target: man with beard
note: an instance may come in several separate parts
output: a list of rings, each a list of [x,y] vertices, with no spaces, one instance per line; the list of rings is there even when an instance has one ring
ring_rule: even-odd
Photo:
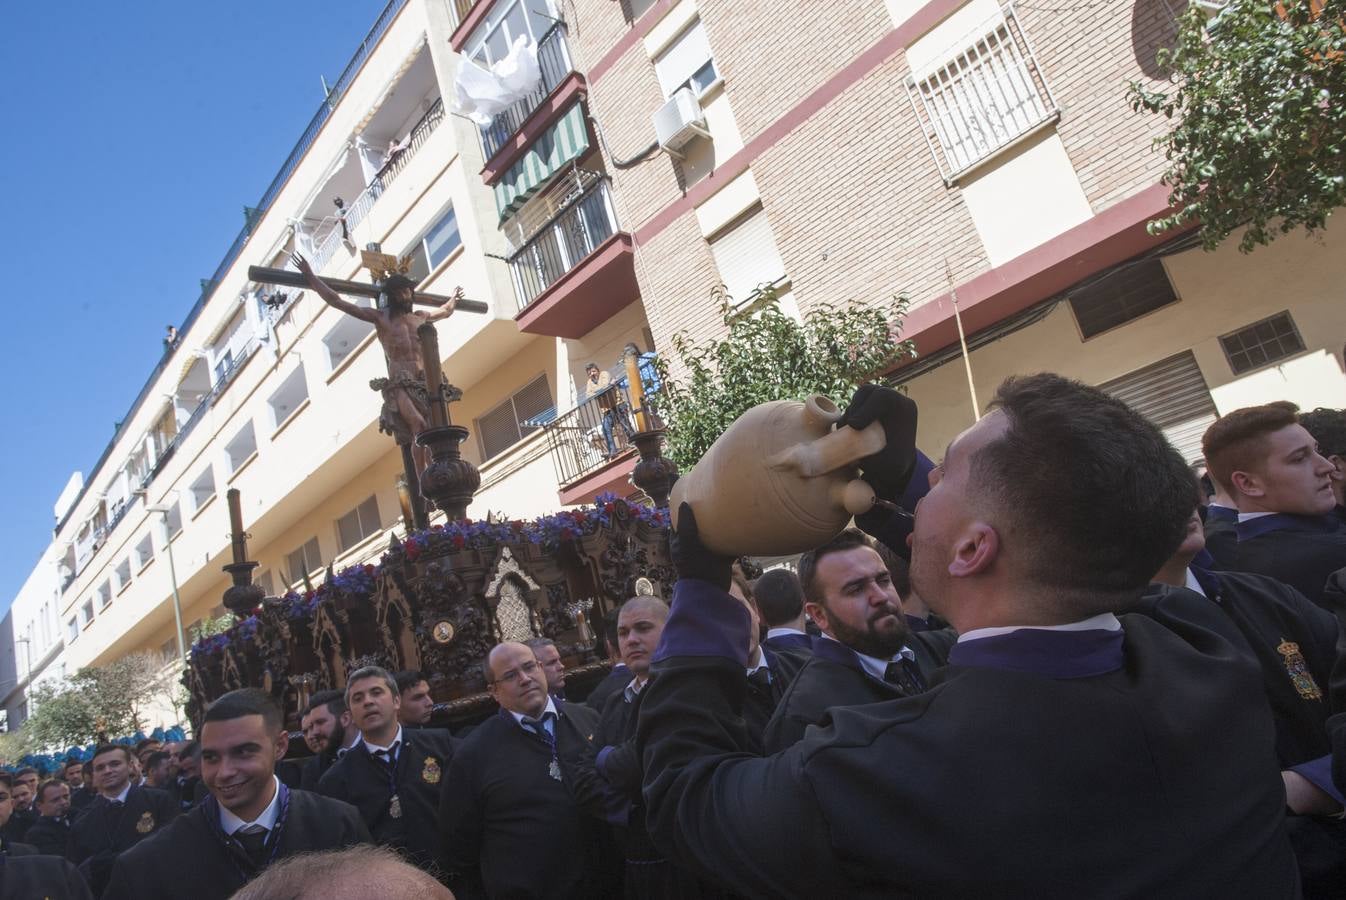
[[[784,693],[764,732],[764,751],[771,754],[787,748],[802,739],[808,726],[823,724],[832,708],[865,704],[922,693],[936,669],[944,664],[954,637],[949,631],[911,633],[906,623],[899,597],[883,559],[860,530],[848,529],[826,544],[801,556],[798,568],[807,613],[822,631],[810,657]]]
[[[0,830],[0,834],[7,843],[26,843],[26,832],[37,819],[39,815],[33,805],[36,784],[38,779],[36,768],[24,767],[17,770],[12,776],[12,813],[8,820]]]
[[[223,695],[208,707],[200,731],[202,780],[211,792],[204,802],[117,858],[103,900],[140,900],[144,898],[189,896],[195,900],[224,900],[278,859],[299,853],[336,849],[370,840],[357,811],[348,804],[285,786],[275,773],[276,763],[284,757],[290,741],[279,708],[267,693],[256,689],[239,689]]]
[[[1179,590],[1138,614],[1124,614],[1183,540],[1191,507],[1190,471],[1154,424],[1098,389],[1049,374],[1008,379],[997,391],[988,413],[951,443],[916,513],[911,552],[913,589],[960,634],[935,685],[914,696],[832,711],[831,722],[782,753],[761,759],[748,753],[738,718],[751,619],[728,591],[731,563],[700,542],[692,507],[681,506],[672,554],[679,576],[651,679],[642,696],[637,733],[652,838],[742,896],[873,897],[1298,896],[1299,877],[1284,825],[1285,790],[1273,750],[1275,733],[1258,668],[1229,618],[1207,599]],[[915,404],[894,390],[876,389],[842,420],[859,428],[876,421],[915,428]],[[915,447],[890,438],[883,450],[859,466],[909,472]]]
[[[426,728],[404,729],[398,720],[400,697],[394,677],[378,666],[366,666],[349,675],[345,696],[354,726],[360,731],[360,739],[352,749],[340,757],[319,780],[319,792],[357,807],[376,843],[403,851],[411,863],[430,869],[440,851],[438,830],[440,798],[443,776],[454,756],[455,744],[447,730]]]
[[[445,305],[431,312],[416,311],[413,306],[415,283],[400,273],[385,280],[383,286],[388,305],[386,309],[372,309],[356,305],[342,298],[316,274],[303,256],[295,254],[292,259],[298,270],[307,280],[309,287],[328,305],[350,316],[373,324],[388,365],[388,377],[383,388],[385,403],[380,418],[380,430],[393,435],[398,444],[411,445],[418,472],[423,471],[428,460],[427,450],[414,442],[415,436],[428,427],[429,403],[417,329],[424,324],[436,322],[452,314],[463,292],[460,287]]]
[[[335,761],[359,739],[358,731],[353,732],[350,728],[351,720],[343,695],[340,691],[326,690],[313,694],[308,707],[301,716],[301,727],[305,743],[314,755],[303,763],[301,778],[301,788],[305,790],[317,790],[318,782]]]

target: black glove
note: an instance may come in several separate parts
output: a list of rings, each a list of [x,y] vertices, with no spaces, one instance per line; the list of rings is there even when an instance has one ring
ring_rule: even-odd
[[[913,474],[917,456],[915,443],[917,423],[917,406],[910,398],[891,388],[865,383],[858,388],[837,426],[849,426],[861,430],[877,420],[883,425],[887,445],[880,451],[859,461],[861,475],[870,485],[880,499],[896,502],[905,490]]]
[[[670,531],[670,552],[672,560],[680,578],[694,578],[709,582],[725,590],[730,587],[733,558],[718,555],[704,546],[699,538],[697,523],[689,503],[683,502],[679,508],[678,524],[676,530]]]

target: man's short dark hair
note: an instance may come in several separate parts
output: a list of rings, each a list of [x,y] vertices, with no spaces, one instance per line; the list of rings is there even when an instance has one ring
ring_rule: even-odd
[[[78,759],[70,758],[64,761],[60,769],[61,775],[64,777],[72,766],[77,765],[83,766],[83,761]]]
[[[1245,471],[1255,467],[1262,462],[1267,452],[1266,440],[1271,433],[1298,423],[1297,406],[1289,401],[1278,401],[1260,406],[1246,407],[1229,412],[1210,426],[1203,435],[1202,447],[1210,476],[1228,491],[1232,490],[1231,475],[1237,471]]]
[[[330,714],[339,719],[348,709],[343,692],[335,690],[323,690],[311,695],[309,703],[301,715],[308,715],[320,707],[326,706]]]
[[[35,775],[39,774],[38,770],[31,766],[23,766],[14,771],[14,778],[17,780],[29,775]]]
[[[160,750],[148,754],[145,764],[146,769],[151,769],[160,763],[168,762],[173,757],[169,752]]]
[[[394,675],[394,679],[397,685],[399,694],[407,691],[422,682],[428,682],[423,673],[418,670],[403,670],[398,672]]]
[[[400,690],[398,684],[391,674],[381,667],[371,665],[359,668],[348,676],[346,687],[346,696],[349,696],[350,686],[358,681],[375,678],[380,679],[394,696],[400,696]]]
[[[283,718],[276,701],[268,693],[255,688],[244,688],[228,692],[210,704],[205,713],[203,724],[212,722],[232,720],[248,716],[257,715],[262,717],[264,728],[271,733],[282,728]]]
[[[162,742],[152,738],[144,738],[135,744],[134,752],[137,757],[146,749],[152,745],[158,744],[162,744]]]
[[[798,566],[798,578],[804,598],[809,602],[825,605],[825,593],[817,580],[818,563],[828,555],[847,551],[862,547],[872,547],[870,540],[864,533],[854,528],[847,528],[830,541],[801,555]]]
[[[189,741],[177,751],[177,757],[180,762],[187,759],[198,755],[200,751],[200,746],[198,741],[193,739]]]
[[[803,594],[798,576],[788,569],[780,568],[767,571],[753,583],[753,599],[763,623],[769,628],[778,627],[797,620],[803,609]]]
[[[536,651],[544,647],[556,647],[555,643],[551,638],[543,637],[535,637],[522,642],[527,646],[534,651],[536,656]]]
[[[45,802],[44,794],[51,788],[68,787],[65,782],[54,778],[50,778],[43,781],[38,785],[35,796],[35,803],[40,803]]]
[[[111,752],[119,752],[123,754],[127,763],[130,764],[132,760],[132,754],[131,750],[128,746],[121,744],[105,744],[97,746],[89,762],[95,762],[97,758]]]
[[[12,791],[14,782],[13,776],[8,771],[0,771],[0,785]]]
[[[596,363],[591,361],[585,365],[585,371],[599,371],[600,367]]]
[[[1301,413],[1298,418],[1299,422],[1312,436],[1318,445],[1318,452],[1325,457],[1335,456],[1346,457],[1346,410],[1333,409],[1319,407],[1309,412]]]
[[[1006,379],[989,406],[1002,412],[1008,423],[1002,436],[979,449],[969,461],[969,489],[991,502],[1002,526],[1001,539],[1012,536],[1019,573],[1033,586],[1052,615],[1077,619],[1121,608],[1133,601],[1184,539],[1194,500],[1193,477],[1185,462],[1155,425],[1119,400],[1098,389],[1051,373]]]
[[[603,623],[603,637],[610,650],[615,651],[619,650],[618,625],[618,611],[614,609],[609,612],[604,618]]]

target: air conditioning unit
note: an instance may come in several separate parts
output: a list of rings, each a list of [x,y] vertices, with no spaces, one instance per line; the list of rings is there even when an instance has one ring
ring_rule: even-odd
[[[653,121],[658,142],[662,149],[679,159],[683,158],[682,149],[697,137],[710,138],[699,102],[690,87],[684,87],[675,92],[663,106],[654,114]]]

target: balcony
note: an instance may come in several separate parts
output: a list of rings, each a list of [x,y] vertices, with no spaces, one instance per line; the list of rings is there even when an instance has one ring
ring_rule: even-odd
[[[489,125],[481,129],[484,158],[491,161],[513,136],[521,130],[530,117],[565,79],[572,70],[571,62],[565,37],[565,25],[558,22],[538,41],[538,61],[541,72],[541,81],[534,91],[496,116]],[[498,167],[493,165],[488,168],[503,170],[504,166]]]
[[[611,202],[609,180],[603,176],[584,188],[533,234],[509,259],[520,310],[515,320],[523,332],[578,339],[640,296],[635,274],[631,236],[620,231]]]

